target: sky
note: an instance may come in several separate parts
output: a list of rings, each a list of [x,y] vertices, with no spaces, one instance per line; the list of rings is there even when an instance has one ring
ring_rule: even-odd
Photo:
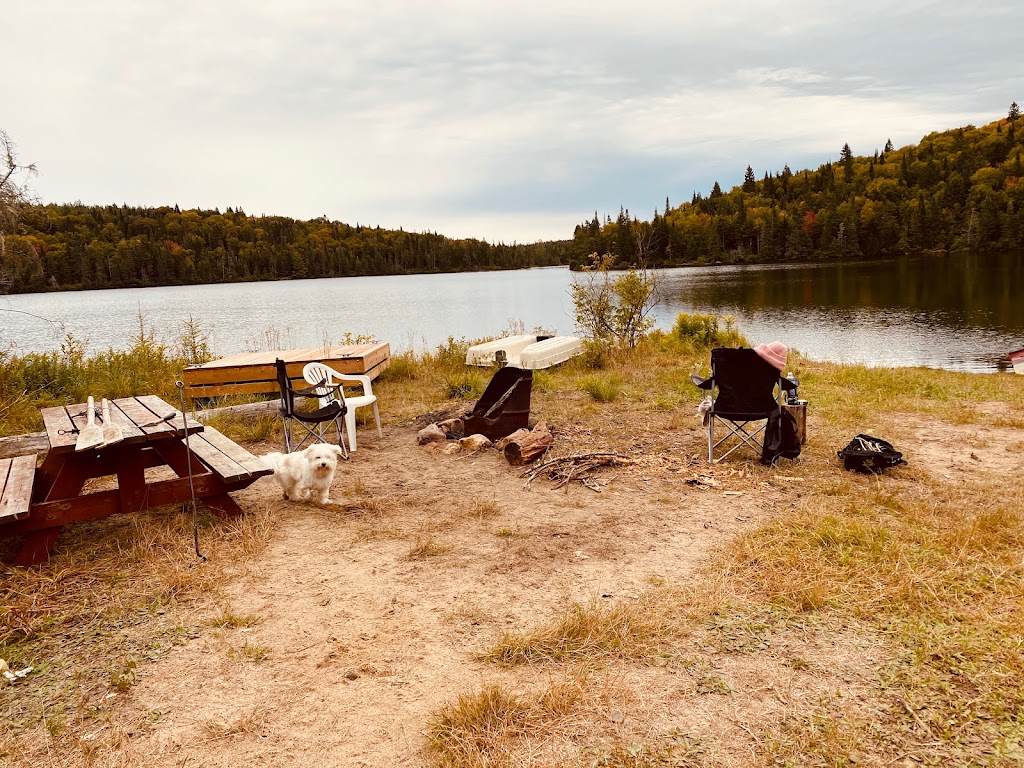
[[[1024,60],[1021,56],[1024,2],[738,2],[470,1],[284,2],[209,0],[202,2],[0,0],[0,125],[17,144],[20,161],[39,166],[31,187],[40,201],[201,208],[330,220],[509,243],[571,238],[576,223],[626,210],[639,219],[709,191],[717,180],[725,190],[741,182],[748,163],[759,178],[788,164],[793,171],[836,159],[845,142],[858,154],[914,143],[930,132],[1003,118],[1012,100],[1024,104]]]

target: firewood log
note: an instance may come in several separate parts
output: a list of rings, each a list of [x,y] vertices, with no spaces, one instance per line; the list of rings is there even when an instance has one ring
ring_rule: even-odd
[[[549,449],[555,440],[547,428],[534,430],[522,436],[509,441],[504,449],[504,456],[511,465],[518,466],[529,463],[539,458]]]

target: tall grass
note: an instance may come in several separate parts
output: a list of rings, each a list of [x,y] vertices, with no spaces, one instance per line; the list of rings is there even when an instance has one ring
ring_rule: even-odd
[[[184,322],[174,343],[159,342],[140,314],[136,330],[127,349],[107,351],[89,355],[84,341],[68,334],[58,350],[20,355],[0,352],[0,436],[42,430],[40,408],[85,401],[88,396],[113,398],[154,393],[174,403],[177,399],[176,381],[180,379],[185,366],[207,360],[211,355],[205,333],[191,317]]]

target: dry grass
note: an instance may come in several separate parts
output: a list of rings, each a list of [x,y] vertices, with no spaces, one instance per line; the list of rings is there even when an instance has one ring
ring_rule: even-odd
[[[515,693],[499,685],[488,685],[477,693],[462,696],[440,708],[431,719],[427,728],[427,755],[432,765],[442,768],[485,768],[524,766],[599,766],[610,768],[684,768],[709,765],[701,739],[672,729],[660,734],[644,727],[641,734],[621,725],[625,719],[639,719],[628,703],[623,707],[622,698],[630,699],[627,692],[605,685],[597,686],[582,672],[571,672],[556,680],[550,680],[537,692]]]
[[[200,632],[189,620],[188,603],[216,591],[232,566],[260,552],[268,540],[271,524],[268,510],[256,510],[236,521],[226,523],[206,515],[200,517],[199,544],[208,561],[198,561],[193,550],[191,517],[169,508],[70,526],[62,534],[62,546],[49,562],[36,568],[0,567],[0,611],[0,655],[17,668],[30,665],[37,671],[17,685],[0,688],[0,762],[27,758],[27,744],[44,750],[48,739],[38,734],[43,728],[55,748],[75,750],[82,723],[97,718],[109,705],[107,694],[127,691],[135,681],[138,664],[159,657]],[[2,544],[9,550],[17,542],[7,541]]]
[[[261,735],[265,730],[272,713],[264,707],[257,707],[230,720],[213,720],[205,722],[202,727],[203,735],[210,741],[222,740],[249,735]]]
[[[449,545],[437,542],[432,536],[423,537],[417,536],[414,543],[406,554],[406,558],[412,560],[419,560],[434,557],[445,554],[451,551],[452,547]]]
[[[249,628],[255,626],[261,622],[262,618],[254,614],[237,614],[231,611],[224,609],[216,616],[209,621],[210,625],[217,628],[228,629]]]
[[[526,738],[535,743],[550,738],[569,725],[572,717],[586,697],[583,681],[571,679],[551,686],[539,694],[521,695],[509,692],[497,685],[488,686],[477,693],[459,697],[456,701],[441,708],[430,720],[427,733],[428,752],[436,765],[446,768],[480,768],[518,764],[514,759]]]
[[[483,657],[507,665],[547,662],[577,662],[608,658],[631,659],[666,653],[671,641],[683,635],[687,629],[682,618],[665,609],[665,595],[651,591],[636,603],[620,603],[609,607],[593,604],[587,606],[573,605],[558,620],[529,631],[505,633]]]
[[[642,686],[643,672],[666,663],[688,675],[685,704],[735,702],[747,694],[737,680],[713,666],[713,659],[757,660],[788,641],[781,666],[835,682],[821,661],[811,662],[805,635],[836,630],[877,638],[875,667],[865,662],[863,702],[827,690],[746,726],[753,764],[828,766],[893,763],[1018,765],[1024,763],[1024,633],[1024,491],[1011,481],[981,472],[963,482],[941,482],[914,463],[876,479],[839,471],[831,451],[868,426],[902,446],[922,418],[947,425],[1008,428],[1024,425],[1024,386],[1017,376],[980,376],[913,369],[890,370],[811,363],[793,355],[792,367],[813,407],[813,442],[800,466],[792,505],[769,506],[771,522],[740,534],[686,586],[658,576],[637,600],[609,605],[571,604],[550,621],[500,635],[485,654],[505,683],[462,696],[436,712],[428,727],[428,756],[437,766],[585,765],[602,766],[708,765],[719,736],[708,734],[703,742],[666,732],[620,734],[609,726],[600,691],[617,684],[623,697]],[[60,744],[106,692],[131,688],[137,665],[196,633],[182,605],[221,583],[224,564],[256,553],[269,536],[269,514],[249,516],[242,531],[204,519],[200,540],[211,562],[195,566],[187,519],[162,514],[69,527],[67,552],[39,570],[4,569],[0,657],[19,665],[62,666],[77,670],[74,676],[45,691],[23,683],[0,690],[0,761],[11,759],[30,733],[48,733]],[[688,382],[690,372],[708,373],[708,349],[668,334],[657,334],[635,350],[602,353],[600,374],[579,359],[544,373],[535,383],[532,409],[561,429],[558,438],[581,450],[617,450],[637,455],[671,454],[678,429],[691,426],[700,392]],[[463,373],[464,343],[453,341],[434,354],[399,361],[373,385],[393,423],[452,407],[449,385]],[[356,540],[410,538],[389,514],[399,499],[373,497],[355,481],[345,508],[357,522]],[[731,486],[750,494],[784,483],[777,472],[737,461]],[[505,512],[496,502],[480,501],[455,509],[452,522],[491,521]],[[621,382],[621,395],[598,403],[579,386],[586,376]],[[436,527],[415,537],[407,558],[430,558],[451,550],[431,536]],[[248,716],[210,728],[211,739],[259,730],[260,718]],[[498,519],[479,533],[528,544],[514,520]],[[509,680],[535,683],[545,673],[564,677],[535,693],[516,693]],[[224,629],[251,620],[222,611]]]
[[[707,584],[686,590],[655,586],[635,604],[571,606],[561,616],[527,630],[506,632],[484,657],[502,664],[603,664],[619,670],[684,648],[688,633],[699,647],[686,649],[695,653],[758,654],[771,647],[773,637],[815,625],[859,625],[892,646],[891,656],[875,670],[870,713],[828,694],[752,731],[759,760],[779,765],[844,765],[867,756],[959,763],[1017,764],[1024,759],[1024,654],[1024,560],[1024,490],[1002,477],[982,473],[962,483],[941,483],[915,465],[875,478],[844,474],[822,454],[800,465],[801,493],[794,510],[739,538],[703,571]],[[890,370],[810,363],[795,357],[793,369],[813,403],[815,444],[839,446],[867,425],[903,444],[922,417],[955,426],[1005,427],[1024,419],[1024,386],[1013,376],[977,376],[919,369]],[[535,408],[557,424],[561,418],[581,425],[591,446],[614,446],[621,422],[647,423],[653,431],[674,429],[681,412],[689,424],[698,394],[688,381],[689,372],[706,370],[706,351],[690,357],[657,337],[638,351],[615,353],[600,378],[620,377],[644,397],[608,398],[595,410],[571,393],[586,372],[577,363],[551,371],[542,392],[534,392]],[[729,683],[710,671],[696,678],[697,693],[730,694]],[[751,489],[773,476],[755,465],[748,476]],[[808,668],[798,653],[786,664],[794,670]],[[630,764],[620,754],[611,764]]]

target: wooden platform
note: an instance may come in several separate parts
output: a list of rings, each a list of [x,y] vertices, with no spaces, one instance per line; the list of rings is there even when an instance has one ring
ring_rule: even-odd
[[[289,378],[302,382],[302,368],[309,362],[322,362],[341,373],[368,375],[372,380],[386,368],[390,360],[390,348],[386,342],[236,354],[196,366],[188,366],[184,371],[185,393],[194,400],[228,395],[278,393],[274,362],[278,357],[286,362]]]

